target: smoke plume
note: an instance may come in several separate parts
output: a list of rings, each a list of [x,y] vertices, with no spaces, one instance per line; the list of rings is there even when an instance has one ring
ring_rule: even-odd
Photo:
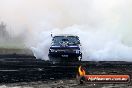
[[[7,30],[14,38],[18,36],[22,36],[23,43],[26,47],[31,49],[34,53],[34,54],[37,58],[41,58],[47,60],[48,49],[50,45],[51,39],[50,34],[53,33],[53,35],[60,34],[74,34],[79,36],[82,44],[83,60],[107,61],[111,60],[118,61],[132,61],[132,53],[131,55],[132,49],[132,29],[131,31],[132,25],[131,27],[132,21],[132,1],[130,0],[0,0],[0,19],[8,24],[8,26]],[[24,34],[25,36],[22,35]]]

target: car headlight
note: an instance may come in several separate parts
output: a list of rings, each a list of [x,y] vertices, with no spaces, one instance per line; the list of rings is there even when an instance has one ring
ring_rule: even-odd
[[[50,49],[50,52],[56,52],[56,50],[52,49]]]
[[[80,50],[77,50],[74,52],[79,53],[80,53]]]

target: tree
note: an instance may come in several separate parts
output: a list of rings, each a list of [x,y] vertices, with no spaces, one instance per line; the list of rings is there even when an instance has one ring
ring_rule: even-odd
[[[1,22],[0,25],[0,38],[3,39],[9,38],[7,37],[9,36],[7,31],[6,30],[6,24],[3,22]]]

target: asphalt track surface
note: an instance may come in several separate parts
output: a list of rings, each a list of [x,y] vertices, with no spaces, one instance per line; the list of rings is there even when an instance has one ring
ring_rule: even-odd
[[[32,87],[39,84],[39,85],[46,86],[50,88],[54,85],[56,85],[56,87],[54,88],[59,88],[57,87],[62,86],[62,88],[64,88],[69,85],[70,88],[94,88],[108,88],[109,85],[109,88],[131,88],[131,82],[127,84],[106,84],[102,84],[105,86],[102,86],[99,84],[78,85],[75,80],[76,80],[76,75],[78,71],[78,68],[80,65],[84,67],[86,71],[87,74],[129,74],[131,78],[132,72],[132,62],[116,61],[102,61],[98,62],[90,61],[69,62],[54,62],[41,60],[37,60],[34,56],[24,55],[9,54],[7,55],[0,55],[0,84],[3,85],[3,84],[12,85],[14,84],[16,87],[16,84],[18,84],[22,87],[21,83],[23,83],[23,82],[28,85],[29,84],[34,85],[31,87],[36,88],[38,87]],[[51,82],[52,84],[48,83]],[[46,81],[46,85],[45,83]],[[34,84],[35,82],[35,85]],[[59,85],[58,84],[59,82]]]

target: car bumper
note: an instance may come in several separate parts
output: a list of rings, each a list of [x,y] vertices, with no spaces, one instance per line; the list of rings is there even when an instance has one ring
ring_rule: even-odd
[[[69,58],[72,57],[78,57],[82,55],[81,53],[49,53],[49,56],[54,57]]]

